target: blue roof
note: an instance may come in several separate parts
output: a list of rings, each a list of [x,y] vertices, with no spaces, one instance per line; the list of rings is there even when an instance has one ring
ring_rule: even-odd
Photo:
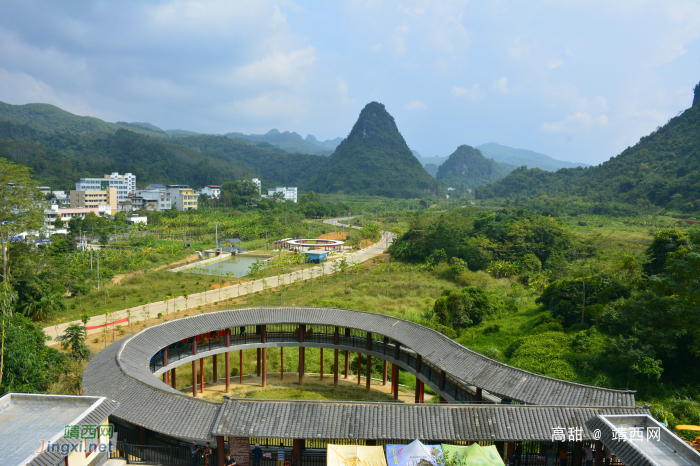
[[[324,256],[328,254],[328,252],[326,251],[305,251],[306,256],[307,255],[320,256]]]
[[[155,187],[160,187],[158,188],[162,187],[164,188],[165,186],[161,184],[150,184],[150,186]]]

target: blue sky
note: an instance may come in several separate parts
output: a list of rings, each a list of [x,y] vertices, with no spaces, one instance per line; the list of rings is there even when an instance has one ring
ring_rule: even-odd
[[[564,160],[598,164],[615,155],[691,105],[693,88],[700,80],[700,1],[547,1],[521,0],[487,2],[315,1],[306,2],[182,1],[174,2],[0,1],[0,101],[16,104],[45,101],[75,113],[105,119],[150,122],[164,129],[182,129],[210,133],[262,133],[273,127],[325,139],[347,136],[363,105],[375,100],[385,104],[410,147],[425,156],[448,155],[460,144],[478,145],[489,141],[534,150]]]

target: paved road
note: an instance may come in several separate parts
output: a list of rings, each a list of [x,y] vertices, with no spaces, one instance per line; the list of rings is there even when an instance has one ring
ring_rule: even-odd
[[[118,311],[108,315],[104,314],[91,317],[86,327],[98,327],[87,331],[88,335],[101,332],[106,325],[111,329],[115,322],[127,319],[132,323],[155,317],[160,313],[166,315],[171,312],[194,308],[200,305],[211,304],[281,286],[290,284],[299,280],[307,280],[314,277],[336,273],[333,262],[328,262],[325,267],[319,266],[287,274],[260,279],[240,285],[234,285],[191,295],[186,300],[182,296],[166,301],[155,302]],[[363,262],[382,253],[391,242],[391,233],[385,233],[379,243],[345,256],[350,265]],[[69,325],[81,321],[75,321],[44,328],[44,332],[52,338],[46,345],[56,345],[55,339],[62,334]],[[324,223],[341,226],[339,222],[350,218],[324,219]],[[120,325],[127,325],[126,321]]]

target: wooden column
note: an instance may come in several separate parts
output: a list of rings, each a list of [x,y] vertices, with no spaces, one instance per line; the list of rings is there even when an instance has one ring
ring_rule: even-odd
[[[324,368],[323,362],[323,348],[320,348],[320,379],[322,382],[323,378]]]
[[[596,441],[595,442],[594,463],[595,466],[603,466],[603,446],[602,441],[598,440]]]
[[[170,370],[170,375],[171,385],[173,389],[177,389],[176,382],[176,368],[174,368]]]
[[[583,445],[581,441],[576,441],[574,445],[573,464],[573,466],[582,466],[582,459]]]
[[[217,466],[225,466],[225,448],[224,437],[222,436],[216,436],[217,452]]]
[[[193,359],[192,364],[192,392],[194,397],[197,397],[198,388],[197,373],[197,361]]]
[[[361,378],[362,362],[362,358],[361,360],[362,354],[360,353],[358,353],[358,357],[357,359],[358,363],[357,372],[357,382],[359,386],[361,383]]]
[[[334,350],[334,387],[338,387],[339,367],[339,351],[336,347]],[[338,346],[339,342],[339,328],[335,326],[334,339],[334,345]]]
[[[395,364],[392,363],[391,377],[390,394],[393,394],[394,392],[394,381],[395,377],[394,373],[395,369]]]
[[[416,382],[414,396],[414,403],[420,403],[420,380],[416,378]]]
[[[261,375],[261,349],[259,348],[257,348],[257,357],[256,374],[259,378]]]
[[[192,382],[193,396],[196,397],[197,395],[197,369],[196,360],[192,360]],[[192,351],[193,355],[197,355],[197,344],[196,337],[192,337]]]
[[[141,426],[139,428],[139,440],[142,446],[143,445],[147,445],[147,432],[145,428]]]
[[[349,357],[349,352],[347,349],[345,352],[345,374],[344,378],[347,379],[349,378],[349,368],[350,364]],[[346,338],[351,336],[351,329],[349,328],[345,328],[345,336]]]
[[[240,354],[239,371],[239,378],[240,384],[243,384],[243,350],[240,350]]]
[[[424,403],[424,384],[421,380],[420,383],[420,403]]]
[[[163,350],[163,363],[164,367],[167,367],[168,363],[168,353],[167,355],[168,346],[166,346]],[[167,370],[163,375],[163,382],[169,385],[170,381],[169,373]]]
[[[267,374],[267,348],[262,348],[262,386],[266,388]],[[266,325],[262,325],[261,332],[261,337],[262,343],[267,343],[267,338]]]
[[[399,367],[394,363],[392,364],[393,372],[392,377],[392,381],[394,392],[393,391],[395,401],[398,401],[399,395]],[[394,343],[394,357],[395,361],[400,361],[400,344],[397,340]]]
[[[213,378],[213,383],[216,383],[218,380],[218,375],[217,358],[218,354],[217,356],[216,354],[212,356],[213,371],[212,380]]]
[[[476,402],[480,402],[483,401],[482,388],[476,387],[475,400]]]
[[[388,362],[385,358],[384,360],[383,367],[383,380],[382,385],[386,387],[388,376]],[[383,341],[384,343],[384,354],[386,358],[386,352],[389,342],[389,338],[385,336]]]
[[[201,392],[202,394],[204,391],[204,358],[200,358],[199,360],[200,364],[200,378],[201,386],[200,384]]]
[[[302,452],[304,448],[305,443],[305,439],[293,439],[292,456],[292,464],[296,466],[301,466],[302,462]]]
[[[303,384],[303,380],[305,369],[305,349],[302,345],[299,348],[299,367],[298,371],[299,375],[299,385]],[[304,340],[304,334],[306,330],[305,324],[299,324],[299,343],[303,344]]]
[[[366,389],[369,393],[371,382],[371,367],[372,369],[371,360],[371,356],[368,353],[366,363]],[[366,341],[367,339],[367,344],[366,349],[367,347],[368,352],[372,350],[372,336],[371,332],[367,332]]]
[[[228,350],[225,354],[225,386],[226,394],[230,393],[230,353]],[[225,343],[227,348],[230,347],[230,328],[227,328],[225,332]]]
[[[392,364],[392,386],[394,398],[395,401],[398,401],[399,397],[399,368],[396,364]]]
[[[283,380],[284,374],[284,357],[283,352],[284,348],[282,347],[280,347],[281,368],[280,369],[280,380]]]

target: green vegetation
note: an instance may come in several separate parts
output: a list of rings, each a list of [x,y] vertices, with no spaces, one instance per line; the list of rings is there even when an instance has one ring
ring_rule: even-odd
[[[421,197],[435,193],[437,184],[411,152],[399,131],[393,118],[381,103],[371,102],[364,108],[348,137],[342,141],[319,172],[312,184],[314,191],[332,193],[340,192],[392,197]]]
[[[518,168],[505,178],[490,185],[477,188],[476,198],[502,198],[535,197],[545,194],[550,197],[575,196],[585,200],[600,203],[616,201],[643,208],[662,207],[667,210],[685,215],[700,212],[700,106],[694,105],[649,135],[641,138],[639,143],[599,166],[584,168],[563,169],[553,173],[537,169]]]
[[[78,134],[101,133],[114,133],[121,128],[119,124],[105,122],[97,118],[77,116],[50,104],[35,103],[23,105],[13,105],[0,102],[0,121],[9,121],[19,124],[28,124],[43,132],[51,132],[62,133],[66,132]],[[133,129],[144,134],[162,137],[163,135],[143,127]]]
[[[437,180],[446,187],[460,188],[465,189],[472,189],[502,178],[517,167],[506,164],[496,162],[483,156],[479,150],[467,145],[460,145],[449,157],[443,164],[439,166],[436,176]]]

